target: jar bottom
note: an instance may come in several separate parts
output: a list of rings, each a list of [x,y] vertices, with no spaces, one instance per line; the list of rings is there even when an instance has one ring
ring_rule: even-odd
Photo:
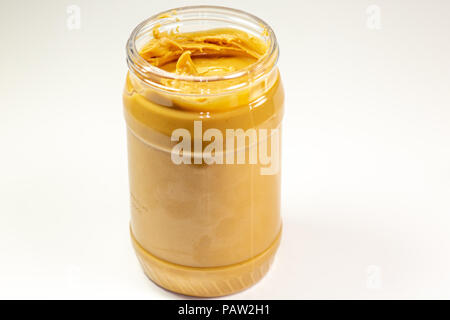
[[[250,259],[236,264],[220,267],[191,267],[175,264],[156,257],[143,248],[136,240],[130,228],[132,243],[139,261],[145,274],[155,283],[159,286],[170,291],[185,295],[199,297],[216,297],[223,296],[239,292],[250,287],[263,278],[270,268],[279,245],[281,238],[281,229],[273,243],[265,251]]]

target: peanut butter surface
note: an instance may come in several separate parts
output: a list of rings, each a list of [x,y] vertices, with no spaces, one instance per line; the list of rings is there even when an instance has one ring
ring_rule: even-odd
[[[159,32],[158,29],[153,29],[153,38],[140,50],[140,55],[151,64],[173,73],[184,75],[204,76],[221,75],[237,71],[243,69],[256,62],[264,55],[267,50],[266,44],[261,40],[245,32],[235,29],[214,29],[205,31],[188,33],[166,32]]]

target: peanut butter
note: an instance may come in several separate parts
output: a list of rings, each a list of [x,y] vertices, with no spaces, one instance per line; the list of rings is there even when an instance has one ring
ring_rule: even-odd
[[[265,44],[260,40],[242,31],[235,29],[217,29],[205,31],[188,33],[164,32],[153,31],[154,38],[141,50],[140,55],[150,63],[167,71],[182,74],[201,76],[221,75],[242,69],[254,63],[266,52],[267,48]]]
[[[149,84],[133,71],[127,77],[124,95],[125,118],[127,122],[131,207],[131,234],[136,252],[145,272],[153,281],[166,288],[180,293],[198,296],[215,296],[228,294],[244,289],[257,281],[267,272],[280,240],[281,229],[280,206],[280,170],[268,175],[260,174],[267,163],[222,164],[205,162],[201,153],[211,141],[199,141],[209,129],[226,137],[230,129],[237,131],[268,129],[280,130],[284,97],[278,71],[273,65],[276,59],[269,60],[262,74],[254,72],[270,54],[269,43],[257,35],[234,28],[214,28],[191,32],[180,32],[178,26],[166,32],[158,24],[151,32],[151,39],[138,50],[141,58],[162,72]],[[178,128],[187,132],[192,150],[182,150],[193,160],[180,164],[174,163],[171,151],[180,142],[172,135]],[[249,136],[243,150],[246,160],[264,142],[269,153],[276,147],[270,137],[251,145]],[[177,13],[167,13],[160,16],[161,26]],[[225,148],[215,151],[229,160],[229,152]],[[200,147],[200,160],[195,145]],[[200,131],[196,126],[200,122]]]

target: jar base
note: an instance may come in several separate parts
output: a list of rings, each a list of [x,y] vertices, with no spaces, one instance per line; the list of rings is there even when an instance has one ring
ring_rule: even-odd
[[[170,291],[189,296],[204,297],[215,297],[229,295],[243,290],[255,284],[262,279],[269,269],[272,263],[280,242],[281,236],[281,229],[275,240],[268,249],[254,257],[243,262],[227,266],[219,267],[190,267],[171,263],[156,257],[143,248],[136,240],[130,229],[132,243],[139,261],[146,275],[156,284]]]

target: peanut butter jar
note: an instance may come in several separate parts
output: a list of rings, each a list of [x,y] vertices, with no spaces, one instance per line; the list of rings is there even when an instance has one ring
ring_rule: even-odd
[[[158,14],[139,24],[132,33],[127,44],[127,62],[129,67],[123,98],[127,132],[131,210],[130,234],[136,253],[146,275],[159,286],[181,294],[203,297],[223,296],[240,291],[258,282],[268,271],[280,242],[282,226],[280,214],[280,181],[281,123],[283,114],[284,94],[277,65],[279,50],[274,32],[265,22],[248,13],[223,7],[197,6],[179,8]]]

